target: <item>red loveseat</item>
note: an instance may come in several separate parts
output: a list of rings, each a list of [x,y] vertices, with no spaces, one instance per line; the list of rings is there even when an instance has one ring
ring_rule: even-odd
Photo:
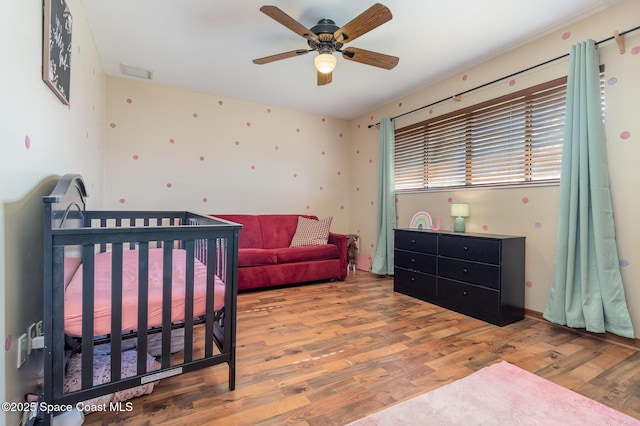
[[[238,290],[244,290],[333,279],[344,280],[347,274],[347,236],[342,234],[330,233],[327,245],[289,247],[297,228],[299,216],[311,219],[318,219],[314,216],[304,215],[282,214],[249,215],[245,214],[211,214],[215,217],[241,224],[243,228],[239,231],[238,270]]]

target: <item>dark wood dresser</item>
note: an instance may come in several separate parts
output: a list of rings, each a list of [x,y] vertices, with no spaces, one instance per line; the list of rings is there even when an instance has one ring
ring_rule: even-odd
[[[524,318],[525,257],[525,237],[484,234],[437,232],[413,229],[395,229],[394,290],[401,293],[501,326],[515,322]]]

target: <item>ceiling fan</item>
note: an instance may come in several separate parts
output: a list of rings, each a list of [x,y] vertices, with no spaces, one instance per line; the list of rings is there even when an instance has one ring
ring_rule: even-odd
[[[300,49],[269,56],[253,60],[253,63],[262,65],[279,60],[303,55],[313,51],[319,52],[314,61],[317,72],[317,85],[325,85],[332,82],[332,74],[337,62],[334,52],[340,52],[344,59],[385,69],[393,69],[398,63],[400,58],[355,47],[342,48],[345,44],[370,31],[392,19],[392,14],[386,6],[376,3],[342,27],[338,27],[332,19],[322,19],[312,28],[308,29],[275,6],[266,5],[261,7],[260,11],[291,30],[306,39],[309,49]]]

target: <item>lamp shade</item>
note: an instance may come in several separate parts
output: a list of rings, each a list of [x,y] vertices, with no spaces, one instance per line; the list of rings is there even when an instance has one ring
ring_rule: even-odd
[[[330,52],[321,52],[316,56],[314,60],[314,64],[318,72],[326,74],[331,72],[335,69],[337,62],[336,57]]]
[[[465,203],[455,203],[451,204],[451,216],[456,217],[468,217],[469,215],[469,205]]]

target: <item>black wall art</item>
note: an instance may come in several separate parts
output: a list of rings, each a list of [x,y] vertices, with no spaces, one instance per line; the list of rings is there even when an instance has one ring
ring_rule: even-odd
[[[65,105],[69,105],[70,91],[71,55],[72,47],[72,16],[66,3],[65,0],[44,0],[44,12],[43,33],[44,37],[43,46],[43,63],[42,71],[43,79],[46,83],[60,99]]]

